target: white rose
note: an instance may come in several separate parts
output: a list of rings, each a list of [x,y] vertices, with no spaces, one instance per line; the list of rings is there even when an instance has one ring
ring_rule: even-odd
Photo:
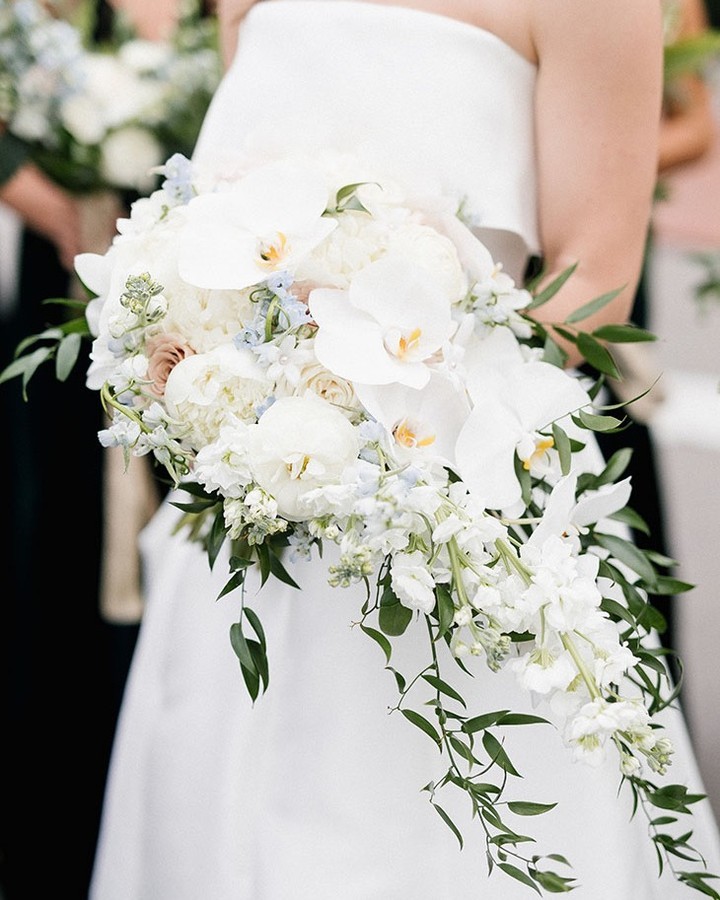
[[[346,415],[352,415],[353,411],[359,409],[359,403],[352,384],[346,380],[338,377],[324,367],[319,362],[315,361],[301,368],[299,390],[311,392],[329,403]]]
[[[279,514],[291,520],[301,520],[308,517],[304,496],[322,486],[340,483],[345,469],[356,460],[359,447],[357,432],[344,415],[329,404],[311,395],[301,397],[289,397],[278,400],[262,415],[257,425],[250,429],[249,455],[255,479],[260,486],[277,501]]]
[[[268,387],[262,370],[257,364],[251,351],[237,348],[233,344],[225,343],[208,352],[187,357],[175,366],[169,376],[165,388],[165,402],[170,415],[189,425],[190,433],[185,441],[196,449],[216,440],[224,423],[232,414],[242,421],[254,420],[256,404],[265,399]]]

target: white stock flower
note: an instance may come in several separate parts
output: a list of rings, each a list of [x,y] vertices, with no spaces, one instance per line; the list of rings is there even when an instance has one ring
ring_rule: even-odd
[[[578,673],[571,656],[566,650],[560,650],[553,653],[547,647],[539,647],[517,659],[512,660],[508,663],[508,667],[515,672],[521,686],[527,690],[542,694],[546,694],[556,690],[564,691],[571,683]]]
[[[281,271],[294,272],[300,261],[336,228],[336,221],[323,215],[328,203],[328,191],[324,177],[317,171],[285,162],[269,163],[252,171],[228,189],[203,194],[192,199],[188,205],[188,226],[181,239],[180,256],[180,272],[184,279],[201,287],[223,289],[240,289],[265,281],[271,273]]]
[[[394,554],[391,565],[391,580],[392,588],[398,598],[403,605],[411,609],[415,609],[427,614],[431,613],[435,603],[434,589],[435,585],[433,577],[427,567],[426,561],[420,550],[409,553],[399,552]]]
[[[447,295],[431,276],[411,265],[401,257],[386,256],[359,272],[347,291],[316,289],[310,294],[309,303],[311,314],[319,326],[315,340],[315,351],[320,362],[336,374],[356,383],[385,384],[396,382],[417,388],[425,387],[431,374],[427,361],[453,333],[455,325],[452,319]]]
[[[308,517],[308,511],[304,505],[304,496],[318,487],[342,482],[343,471],[355,461],[359,448],[357,432],[344,415],[325,402],[311,395],[300,397],[286,397],[275,402],[248,431],[250,441],[249,448],[252,469],[255,481],[277,501],[279,513],[290,520],[301,520]]]

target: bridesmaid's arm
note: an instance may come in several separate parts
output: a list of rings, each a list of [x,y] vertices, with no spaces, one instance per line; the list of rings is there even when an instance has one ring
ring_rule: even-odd
[[[53,182],[31,162],[24,162],[11,177],[0,186],[0,201],[15,210],[21,217],[25,225],[52,242],[56,248],[62,265],[69,271],[73,270],[74,256],[81,251],[80,240],[80,215],[77,201],[67,192]]]
[[[578,263],[575,273],[550,302],[536,310],[539,320],[560,323],[570,312],[597,296],[617,288],[624,288],[619,296],[595,316],[581,323],[582,330],[628,320],[641,271],[657,173],[659,126],[662,97],[662,26],[659,0],[546,0],[531,4],[533,37],[539,64],[536,110],[539,181],[540,234],[549,280],[571,264]],[[572,365],[581,361],[574,347],[567,347]]]

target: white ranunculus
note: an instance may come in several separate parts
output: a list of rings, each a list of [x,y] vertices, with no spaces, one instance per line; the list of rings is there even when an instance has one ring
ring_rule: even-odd
[[[187,357],[176,365],[169,375],[165,389],[165,401],[169,414],[187,424],[191,428],[186,442],[197,449],[216,440],[225,421],[232,415],[242,421],[253,421],[256,405],[265,399],[269,386],[251,351],[226,343],[205,353]]]
[[[149,191],[155,183],[155,174],[151,171],[163,161],[163,149],[159,142],[149,131],[141,127],[132,126],[119,129],[109,134],[102,143],[101,149],[100,172],[111,185],[136,189],[141,192]]]
[[[308,517],[308,511],[303,501],[306,494],[320,487],[341,483],[344,470],[356,460],[359,449],[358,433],[345,416],[323,400],[311,395],[299,397],[286,397],[274,402],[249,431],[249,456],[255,481],[277,501],[279,514],[288,519],[298,521]]]

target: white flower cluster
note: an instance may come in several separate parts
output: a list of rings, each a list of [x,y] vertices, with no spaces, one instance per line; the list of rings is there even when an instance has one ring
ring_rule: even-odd
[[[54,174],[71,179],[67,187],[90,187],[105,186],[147,193],[156,185],[156,169],[173,150],[189,152],[210,99],[220,77],[220,57],[214,44],[197,46],[183,35],[183,40],[152,41],[134,38],[107,50],[90,51],[83,46],[79,32],[67,22],[53,18],[37,0],[20,0],[3,6],[0,16],[0,118],[15,136],[54,155],[65,167],[52,162]]]
[[[343,586],[384,573],[385,590],[414,614],[433,615],[441,592],[450,599],[450,647],[456,658],[482,657],[492,671],[508,665],[526,690],[543,697],[566,718],[566,737],[578,756],[597,762],[610,741],[620,748],[623,772],[646,759],[656,771],[664,770],[671,749],[651,726],[644,705],[619,687],[639,661],[622,641],[620,628],[601,607],[615,585],[598,574],[603,553],[585,539],[592,526],[627,505],[629,480],[588,491],[578,489],[579,461],[563,467],[552,425],[583,441],[571,417],[592,403],[576,376],[542,360],[530,342],[531,320],[521,315],[531,296],[516,286],[452,208],[436,202],[426,207],[406,201],[396,186],[384,197],[381,178],[346,189],[319,166],[291,158],[252,168],[234,182],[215,182],[179,155],[167,161],[164,187],[134,205],[107,254],[78,256],[77,273],[96,297],[87,311],[94,339],[88,382],[115,406],[114,420],[100,439],[138,454],[153,452],[178,481],[193,480],[222,503],[227,535],[255,546],[281,533],[299,558],[323,540],[338,544],[340,554],[328,572],[331,585]]]

